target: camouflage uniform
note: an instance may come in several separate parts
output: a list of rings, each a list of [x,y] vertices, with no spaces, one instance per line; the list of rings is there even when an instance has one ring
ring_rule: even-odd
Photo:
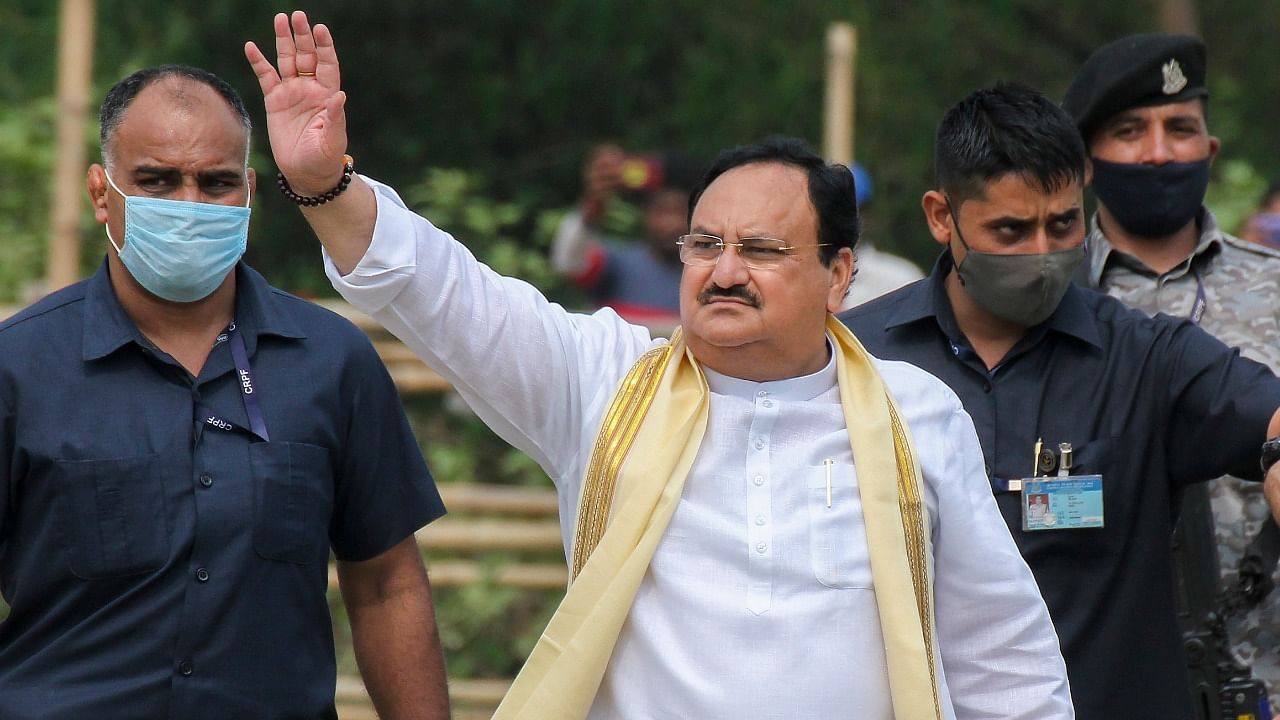
[[[1210,210],[1202,208],[1200,218],[1201,238],[1192,255],[1183,263],[1159,277],[1134,257],[1113,249],[1103,234],[1096,215],[1088,238],[1089,258],[1089,284],[1148,314],[1160,312],[1179,317],[1190,317],[1197,296],[1197,273],[1203,283],[1207,303],[1199,325],[1224,343],[1240,349],[1241,354],[1280,372],[1280,252],[1249,243],[1222,232]],[[1269,515],[1260,484],[1228,476],[1209,485],[1222,574],[1233,573],[1243,552]],[[1227,624],[1237,662],[1253,668],[1254,675],[1268,683],[1273,708],[1280,708],[1280,591],[1273,592],[1259,608]],[[1280,583],[1280,570],[1272,576]]]

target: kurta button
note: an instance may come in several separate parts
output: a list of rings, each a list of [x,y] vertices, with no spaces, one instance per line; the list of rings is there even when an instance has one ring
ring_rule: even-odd
[[[213,476],[207,473],[202,473],[199,477],[199,481],[202,486],[207,488],[212,486],[213,482]]]
[[[761,475],[755,475],[753,478],[753,483],[757,486],[761,486],[765,483],[765,478]]]
[[[203,583],[208,581],[210,576],[208,570],[203,567],[196,569],[195,576],[199,582]]]
[[[774,403],[770,400],[763,400],[762,405],[766,408],[772,408]]]
[[[755,519],[755,524],[758,526],[762,526],[766,524],[766,518],[762,515],[757,515]]]
[[[178,663],[178,670],[181,675],[186,676],[190,676],[193,672],[193,668],[190,662],[184,660]]]
[[[754,444],[755,449],[763,449],[765,444],[763,439],[757,439]]]
[[[765,553],[767,549],[767,545],[764,543],[758,543],[755,547],[756,551],[761,554]]]

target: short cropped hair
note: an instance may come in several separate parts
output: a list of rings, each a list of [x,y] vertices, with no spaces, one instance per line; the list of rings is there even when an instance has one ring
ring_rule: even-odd
[[[100,109],[100,141],[103,160],[111,160],[111,147],[115,133],[123,119],[125,112],[143,89],[159,81],[173,77],[184,78],[208,86],[224,99],[240,119],[245,129],[247,138],[252,129],[252,121],[240,95],[225,81],[211,72],[195,67],[173,64],[168,64],[138,70],[118,82],[107,92]],[[246,138],[246,162],[249,142]]]
[[[828,267],[837,255],[840,248],[855,248],[860,234],[860,225],[853,175],[847,167],[837,164],[828,164],[799,139],[781,136],[770,136],[756,143],[724,150],[718,156],[691,193],[689,203],[690,223],[694,208],[706,188],[717,178],[733,168],[755,163],[782,163],[806,171],[809,198],[816,212],[818,221],[818,243],[827,245],[819,248],[819,259]]]
[[[994,87],[977,90],[947,110],[938,126],[935,144],[935,175],[937,187],[958,205],[971,198],[982,197],[988,183],[1010,173],[1021,176],[1026,182],[1038,184],[1045,192],[1055,192],[1073,181],[1083,183],[1086,160],[1084,144],[1072,118],[1059,106],[1034,89],[1019,84],[999,84]]]

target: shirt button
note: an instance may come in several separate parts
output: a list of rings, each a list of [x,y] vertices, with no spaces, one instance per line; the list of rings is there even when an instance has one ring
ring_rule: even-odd
[[[754,447],[758,450],[764,447],[765,443],[763,439],[757,439],[754,444]]]
[[[207,582],[210,576],[208,570],[202,566],[195,571],[195,576],[198,581],[202,583]]]
[[[764,543],[758,543],[755,547],[756,551],[761,554],[765,553],[767,549],[767,545]]]
[[[184,676],[191,676],[193,673],[193,668],[190,662],[185,660],[179,662],[177,668],[180,674]]]
[[[992,388],[992,387],[989,381],[984,381],[982,388],[984,393],[990,393]]]
[[[756,486],[761,486],[765,483],[765,478],[761,475],[755,475],[752,480]]]
[[[766,518],[762,515],[757,515],[755,519],[755,524],[758,526],[762,526],[766,524]]]
[[[207,488],[212,486],[213,482],[213,476],[207,473],[202,473],[199,477],[199,481],[202,486]]]
[[[762,403],[763,407],[768,408],[774,407],[773,406],[773,402],[770,400],[764,400]]]
[[[762,398],[767,397],[769,393],[765,390],[761,390],[757,392],[757,396]]]

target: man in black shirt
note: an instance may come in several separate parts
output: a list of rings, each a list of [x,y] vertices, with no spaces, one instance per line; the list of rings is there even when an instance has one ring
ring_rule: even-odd
[[[111,87],[101,109],[103,163],[91,166],[86,179],[95,219],[105,225],[104,260],[93,277],[54,293],[0,324],[0,594],[11,610],[0,624],[0,716],[3,720],[333,718],[336,664],[327,588],[331,549],[361,674],[378,711],[391,718],[440,718],[449,715],[444,670],[428,581],[413,533],[445,512],[390,378],[365,334],[339,316],[274,288],[243,261],[255,172],[248,166],[249,114],[231,85],[202,69],[171,65],[140,70]]]
[[[1085,155],[1078,131],[1066,113],[1032,89],[1002,86],[974,93],[947,112],[939,126],[935,151],[937,189],[925,193],[922,204],[931,234],[945,249],[928,278],[840,316],[875,356],[912,362],[945,380],[958,395],[976,424],[996,500],[1042,591],[1062,643],[1077,715],[1084,719],[1132,717],[1190,718],[1191,710],[1174,607],[1170,536],[1184,486],[1230,473],[1259,480],[1259,447],[1280,432],[1280,380],[1186,321],[1164,317],[1149,318],[1104,295],[1070,285],[1070,278],[1083,256]],[[1047,492],[1047,508],[1031,508],[1026,499]],[[1280,482],[1280,471],[1271,472],[1269,487]]]

